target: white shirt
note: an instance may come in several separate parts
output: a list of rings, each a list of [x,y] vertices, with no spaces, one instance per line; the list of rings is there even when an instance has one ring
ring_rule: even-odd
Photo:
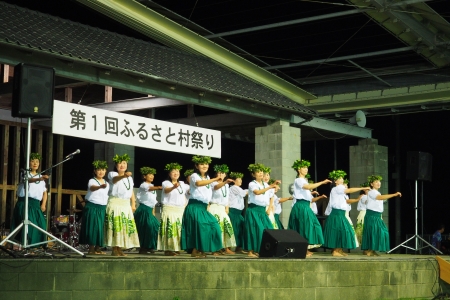
[[[145,182],[144,182],[139,186],[139,191],[137,197],[136,197],[139,203],[147,206],[153,208],[157,203],[156,195],[156,191],[149,191],[150,187],[154,186],[153,184]]]
[[[115,184],[113,184],[113,178],[117,176],[119,176],[117,172],[112,171],[108,173],[108,180],[110,184],[110,190],[109,195],[115,197],[123,199],[131,199],[131,198],[133,191],[134,183],[132,177],[123,178]]]
[[[295,204],[297,199],[303,199],[301,200],[311,201],[313,197],[312,196],[311,191],[306,189],[303,189],[303,186],[308,184],[308,183],[307,179],[303,178],[296,178],[294,182],[293,202],[293,206]]]
[[[226,184],[219,189],[215,190],[214,191],[214,186],[215,186],[220,183],[216,182],[212,182],[214,183],[211,183],[212,194],[212,198],[210,202],[224,206],[228,206],[229,204],[229,186],[230,185]]]
[[[318,210],[316,202],[311,202],[311,205],[310,206],[314,214],[316,215],[318,214]]]
[[[346,210],[348,209],[348,205],[346,201],[346,197],[345,190],[346,190],[345,186],[341,184],[335,187],[331,190],[330,196],[330,200],[329,204],[333,210],[334,209]]]
[[[197,173],[193,173],[190,178],[190,197],[191,199],[195,199],[204,203],[208,204],[210,201],[212,197],[212,189],[211,184],[204,186],[196,186],[195,184],[197,181],[208,180],[210,179],[208,175],[206,179],[202,179]]]
[[[253,181],[249,183],[249,187],[248,192],[249,193],[248,200],[248,204],[252,203],[261,206],[268,206],[270,203],[270,191],[267,191],[263,194],[257,195],[252,192],[256,190],[261,190],[267,188],[268,186],[267,184],[263,182],[262,185],[261,185],[255,181]]]
[[[109,184],[105,179],[104,183],[105,182],[107,186],[106,188],[101,188],[95,191],[90,190],[91,186],[100,186],[101,182],[93,178],[89,180],[88,185],[87,193],[84,199],[94,204],[103,205],[107,205],[108,200],[109,188]]]
[[[363,195],[358,203],[357,210],[360,211],[365,211],[366,209],[367,202],[368,198],[367,195]]]
[[[163,191],[167,188],[172,188],[173,186],[172,182],[168,180],[167,180],[162,183],[162,203],[163,205],[172,206],[184,207],[187,203],[187,199],[186,192],[189,191],[190,186],[181,181],[179,181],[179,186],[175,189],[170,192],[171,193],[166,193]]]
[[[33,198],[38,200],[41,201],[43,197],[43,193],[47,190],[46,188],[46,184],[44,180],[37,182],[28,183],[28,196],[29,198]],[[25,197],[25,189],[23,183],[18,184],[18,189],[17,191],[18,197]],[[35,176],[28,172],[28,178],[40,178],[41,176],[42,175],[37,175]]]
[[[274,195],[274,211],[275,209],[274,213],[276,214],[280,214],[282,212],[282,208],[281,203],[279,203],[280,198],[275,194]]]
[[[369,210],[375,211],[381,213],[383,212],[384,208],[383,204],[385,201],[380,200],[376,200],[377,195],[381,195],[381,193],[374,189],[371,189],[368,193],[368,199],[366,208]]]
[[[351,211],[352,206],[350,206],[352,205],[347,203],[347,209],[345,210],[350,211]],[[348,200],[349,198],[349,197],[346,193],[345,195],[345,199]]]
[[[229,203],[229,207],[241,210],[243,210],[245,206],[244,202],[244,198],[248,191],[249,190],[243,190],[241,187],[234,185],[230,187]]]

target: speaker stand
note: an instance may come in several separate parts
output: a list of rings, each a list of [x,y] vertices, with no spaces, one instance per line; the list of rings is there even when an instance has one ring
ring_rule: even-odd
[[[22,246],[23,249],[28,249],[35,246],[51,243],[49,242],[56,242],[60,244],[85,257],[86,255],[73,247],[67,244],[62,241],[38,226],[32,223],[28,218],[28,193],[29,189],[28,180],[28,173],[29,166],[31,147],[31,118],[27,118],[27,138],[26,161],[26,171],[22,182],[23,182],[25,190],[24,219],[22,223],[3,240],[0,242],[0,246],[4,249],[4,245],[8,242],[15,245]],[[28,230],[29,226],[31,226],[43,233],[47,236],[47,240],[47,241],[37,243],[28,245]],[[14,237],[16,234],[23,226],[23,245],[19,244],[14,241],[10,240],[10,238]],[[67,159],[57,164],[58,165],[68,160]],[[48,240],[49,236],[52,240]]]
[[[401,246],[414,251],[417,252],[427,247],[430,247],[436,251],[437,253],[442,254],[442,252],[433,246],[421,237],[418,234],[418,198],[417,193],[418,195],[417,178],[415,181],[415,234],[410,238],[405,241],[394,248],[388,251],[387,254],[389,254],[394,251]],[[415,248],[410,247],[405,244],[412,240],[415,239]],[[427,246],[421,247],[419,248],[419,239]]]

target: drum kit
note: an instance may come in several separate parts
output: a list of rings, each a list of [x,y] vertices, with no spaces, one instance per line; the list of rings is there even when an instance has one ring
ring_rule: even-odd
[[[74,207],[67,209],[68,215],[61,215],[52,217],[52,222],[51,231],[54,236],[58,238],[62,241],[71,246],[75,248],[79,248],[83,246],[79,244],[79,237],[81,226],[81,219],[79,222],[77,213],[81,212],[82,210],[77,209]]]

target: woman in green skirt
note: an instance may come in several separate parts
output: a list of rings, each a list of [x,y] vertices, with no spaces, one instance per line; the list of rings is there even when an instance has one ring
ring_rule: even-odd
[[[229,204],[229,215],[234,232],[236,241],[236,247],[235,252],[240,253],[247,254],[247,252],[243,250],[243,246],[244,240],[243,241],[244,222],[244,218],[242,214],[244,207],[245,207],[244,198],[248,193],[248,189],[244,190],[241,188],[242,182],[243,174],[238,172],[230,172],[230,178],[234,180],[234,184],[230,187]]]
[[[303,237],[308,240],[308,249],[319,247],[323,244],[324,241],[322,233],[322,228],[316,216],[310,207],[310,204],[313,199],[311,192],[311,190],[316,188],[321,185],[332,182],[330,180],[326,179],[320,182],[311,184],[307,181],[308,167],[310,166],[310,162],[306,160],[296,160],[292,166],[292,167],[297,173],[297,177],[294,182],[293,201],[294,204],[291,211],[288,224],[288,228],[296,231]],[[313,256],[313,252],[307,250],[307,257]]]
[[[366,209],[366,214],[364,220],[364,226],[361,249],[364,250],[364,254],[368,256],[379,256],[375,251],[387,252],[390,248],[389,241],[389,232],[381,217],[383,210],[384,201],[397,196],[402,196],[400,192],[392,194],[381,195],[380,191],[382,176],[372,175],[367,178],[369,183],[372,188],[367,195],[368,199]]]
[[[86,202],[83,211],[83,216],[80,233],[80,244],[88,244],[89,246],[88,254],[106,254],[100,249],[104,244],[104,227],[106,212],[106,207],[108,200],[109,184],[103,179],[106,173],[107,167],[107,162],[105,161],[96,160],[92,164],[94,168],[94,177],[88,181],[88,190],[85,198]]]
[[[30,153],[30,170],[26,175],[28,179],[27,183],[28,185],[28,219],[34,224],[45,230],[46,230],[46,220],[43,212],[45,212],[47,203],[47,191],[45,182],[49,177],[46,175],[38,175],[37,171],[39,168],[41,159],[41,155],[37,153]],[[11,224],[11,232],[23,222],[25,211],[25,191],[24,184],[22,181],[18,187],[17,196],[18,194],[18,200],[15,206]],[[27,245],[46,241],[46,235],[32,226],[28,226]],[[23,228],[16,233],[16,239],[24,243]]]
[[[324,247],[333,248],[332,255],[337,257],[348,256],[344,253],[343,248],[350,249],[356,248],[355,235],[352,225],[350,224],[345,215],[348,208],[348,202],[347,204],[346,194],[357,192],[361,190],[368,189],[367,187],[357,188],[346,188],[344,184],[344,178],[347,174],[341,170],[335,170],[329,173],[329,177],[333,179],[335,183],[335,187],[331,191],[329,205],[331,208],[331,212],[325,224],[324,233]]]
[[[156,190],[161,190],[162,186],[155,186],[152,184],[156,171],[154,168],[146,167],[142,167],[140,170],[143,177],[144,181],[140,186],[137,198],[139,205],[134,215],[139,238],[140,248],[139,254],[147,254],[151,251],[155,251],[157,249],[158,233],[160,224],[155,215],[155,210],[154,208],[157,203]]]
[[[244,249],[248,251],[248,257],[258,257],[264,229],[273,229],[273,226],[268,216],[268,211],[266,211],[266,206],[273,207],[273,203],[270,197],[269,190],[276,188],[274,187],[282,182],[278,179],[271,185],[264,183],[263,179],[264,171],[266,167],[262,164],[256,163],[258,164],[250,164],[248,168],[254,178],[254,180],[249,184],[248,195],[249,193],[248,207],[246,211],[244,227]]]
[[[210,179],[207,173],[209,166],[211,162],[211,158],[207,156],[194,156],[192,159],[195,165],[196,172],[190,176],[190,198],[183,215],[181,237],[181,249],[191,253],[191,257],[206,257],[206,252],[216,252],[223,248],[222,243],[222,232],[217,220],[212,214],[208,212],[207,207],[212,197],[212,192],[211,183],[222,180],[220,177]]]

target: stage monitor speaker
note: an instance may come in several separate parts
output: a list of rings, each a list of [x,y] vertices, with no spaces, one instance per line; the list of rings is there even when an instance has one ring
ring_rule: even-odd
[[[260,257],[287,258],[296,258],[305,259],[308,245],[308,241],[293,230],[283,230],[265,229],[263,233],[259,256]]]
[[[431,181],[432,171],[432,158],[431,154],[425,152],[413,151],[408,151],[407,154],[407,158],[406,179],[411,180],[422,180]]]
[[[15,66],[14,71],[12,101],[12,117],[48,118],[51,118],[53,113],[54,83],[55,72],[53,68],[50,68],[27,64],[22,63]]]

